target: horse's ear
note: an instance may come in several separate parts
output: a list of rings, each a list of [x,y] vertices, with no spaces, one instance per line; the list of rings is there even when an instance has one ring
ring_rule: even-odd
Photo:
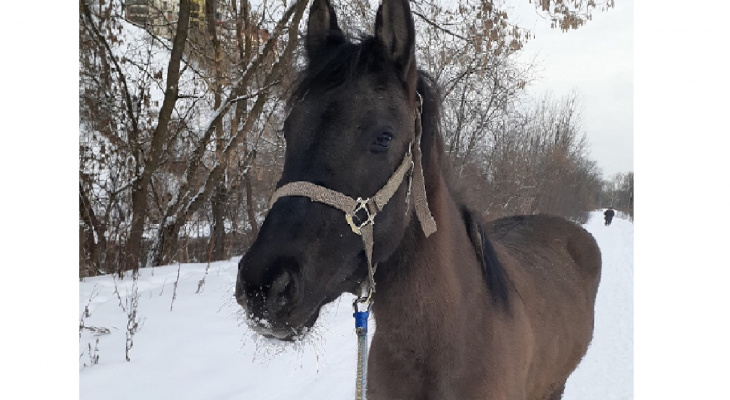
[[[337,20],[335,12],[329,0],[314,0],[310,9],[305,46],[308,58],[310,63],[318,58],[327,51],[329,47],[340,43],[344,40],[344,36],[337,24]]]
[[[383,0],[377,12],[375,24],[375,36],[384,44],[389,57],[400,69],[404,82],[412,82],[416,75],[415,56],[415,30],[414,23],[409,4],[409,0]]]

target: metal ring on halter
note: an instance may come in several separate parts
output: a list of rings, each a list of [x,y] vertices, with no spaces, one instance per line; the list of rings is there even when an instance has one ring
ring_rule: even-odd
[[[372,202],[370,198],[362,200],[359,196],[356,200],[357,204],[356,208],[350,213],[345,213],[345,218],[348,224],[351,228],[353,232],[359,235],[362,235],[361,229],[368,224],[374,224],[374,220],[376,213],[375,211],[370,209],[368,204]],[[358,211],[359,213],[361,211],[364,210],[366,214],[366,218],[362,219],[357,216]],[[358,218],[357,224],[352,218]]]
[[[372,296],[373,292],[372,288],[369,288],[368,291],[367,296],[360,296],[354,299],[353,302],[353,308],[355,312],[361,312],[358,308],[358,304],[362,304],[365,305],[366,309],[365,311],[370,311],[372,304]]]

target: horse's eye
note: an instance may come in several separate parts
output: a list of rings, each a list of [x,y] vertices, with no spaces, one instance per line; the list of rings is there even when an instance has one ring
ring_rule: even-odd
[[[393,134],[389,132],[381,132],[376,139],[374,145],[375,149],[379,150],[383,150],[388,148],[390,144],[393,137]]]

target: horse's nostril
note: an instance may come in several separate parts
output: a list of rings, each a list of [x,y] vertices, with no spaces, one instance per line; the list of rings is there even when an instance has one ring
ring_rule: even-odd
[[[273,282],[269,291],[269,298],[278,309],[284,307],[294,294],[295,286],[294,280],[292,274],[288,271],[283,271]]]

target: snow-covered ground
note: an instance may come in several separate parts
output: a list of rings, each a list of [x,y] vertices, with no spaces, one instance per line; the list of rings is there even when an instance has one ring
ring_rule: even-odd
[[[232,298],[238,259],[210,264],[181,264],[142,270],[136,287],[138,331],[133,336],[129,363],[125,359],[128,316],[134,291],[132,279],[116,280],[109,276],[89,278],[80,283],[79,314],[84,326],[79,342],[80,399],[172,399],[354,399],[356,348],[350,296],[345,295],[324,309],[314,332],[304,343],[283,345],[262,338],[250,331],[242,321],[238,306]],[[633,223],[617,217],[609,228],[603,225],[602,211],[595,211],[585,226],[595,237],[603,253],[603,274],[596,305],[596,325],[594,339],[584,360],[568,381],[564,399],[633,399]]]

